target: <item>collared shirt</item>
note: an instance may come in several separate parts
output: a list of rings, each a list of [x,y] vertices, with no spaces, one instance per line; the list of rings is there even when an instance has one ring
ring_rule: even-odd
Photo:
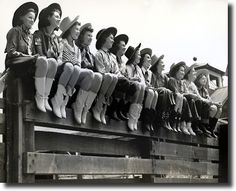
[[[41,56],[45,56],[49,58],[53,58],[57,59],[60,55],[62,51],[61,40],[54,32],[52,34],[48,34],[45,29],[40,29],[42,30],[37,30],[33,35],[34,38],[33,39],[36,53],[40,55]]]
[[[83,68],[87,68],[92,70],[95,71],[95,59],[94,55],[90,52],[90,50],[88,46],[79,45],[79,48],[81,52],[81,67]]]
[[[11,28],[7,34],[7,43],[5,51],[5,53],[7,53],[6,59],[7,59],[24,56],[27,55],[32,55],[33,48],[32,43],[33,36],[32,35],[29,30],[27,30],[23,29],[23,26],[19,26]]]
[[[153,72],[152,76],[151,83],[154,88],[158,88],[163,87],[167,88],[168,84],[168,83],[169,77],[168,79],[167,75],[163,74],[157,74],[159,73],[155,74]]]
[[[186,86],[184,84],[183,80],[178,80],[172,77],[171,77],[168,82],[168,88],[175,93],[180,93],[182,94],[186,92]]]
[[[186,92],[184,93],[189,93],[194,94],[198,96],[200,96],[200,95],[196,86],[194,83],[195,82],[191,82],[187,80],[183,80],[183,82],[186,87]]]
[[[145,81],[147,85],[151,85],[152,73],[148,68],[147,70],[142,66],[141,68],[143,76],[144,76]]]
[[[132,78],[140,79],[139,80],[139,82],[143,84],[145,84],[145,80],[143,75],[142,72],[141,68],[136,64],[137,65],[130,64],[128,65],[126,65],[127,77],[128,79],[132,80]]]
[[[62,57],[62,63],[69,62],[70,62],[74,65],[79,65],[81,68],[81,54],[80,50],[75,44],[75,42],[73,42],[73,46],[72,46],[68,43],[67,39],[63,39],[62,42],[62,50],[63,48]]]
[[[116,56],[108,51],[106,51],[102,49],[99,49],[95,55],[95,64],[97,71],[103,74],[103,73],[107,73],[120,74],[119,68],[118,65],[116,58]]]

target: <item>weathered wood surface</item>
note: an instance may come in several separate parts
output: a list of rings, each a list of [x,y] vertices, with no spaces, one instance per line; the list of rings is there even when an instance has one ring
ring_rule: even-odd
[[[0,98],[0,109],[4,109],[5,108],[4,99],[2,98]]]
[[[218,170],[218,166],[220,166],[216,163],[200,162],[192,162],[181,160],[153,160],[154,170],[154,174],[160,174],[179,175],[217,175],[219,174]]]
[[[152,173],[152,159],[128,158],[103,157],[85,156],[77,156],[73,155],[73,156],[58,154],[50,154],[29,152],[25,154],[24,159],[24,172],[30,174],[89,174],[118,174],[122,175],[123,174],[148,174]]]
[[[85,154],[110,155],[116,155],[120,156],[124,155],[135,156],[141,156],[143,151],[142,150],[146,143],[143,140],[142,142],[137,140],[131,141],[124,141],[113,139],[109,139],[93,137],[85,136],[74,135],[50,132],[36,131],[35,134],[35,150],[48,151],[46,150],[53,151],[60,151],[77,152]]]
[[[219,161],[219,149],[210,148],[202,147],[187,145],[173,143],[163,142],[152,141],[153,146],[152,155],[168,156],[172,156],[178,158],[196,159],[212,161]]]
[[[5,143],[0,143],[0,182],[5,182],[5,173],[6,175],[5,170]]]
[[[218,179],[216,178],[211,179],[195,178],[159,178],[155,177],[153,181],[153,183],[160,183],[167,184],[165,183],[172,184],[214,184],[218,183]]]

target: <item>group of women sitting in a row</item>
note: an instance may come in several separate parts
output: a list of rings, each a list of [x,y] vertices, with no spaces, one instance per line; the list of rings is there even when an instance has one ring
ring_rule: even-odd
[[[58,118],[66,118],[66,107],[72,107],[74,114],[74,118],[78,124],[85,124],[87,114],[90,109],[95,119],[106,125],[106,115],[116,120],[128,120],[128,128],[132,131],[137,129],[138,120],[142,121],[142,131],[154,131],[161,127],[177,132],[182,132],[189,135],[204,134],[209,137],[216,137],[214,129],[221,112],[221,105],[211,101],[207,90],[208,80],[208,75],[206,70],[195,71],[194,65],[188,67],[183,61],[171,66],[168,76],[163,73],[164,69],[163,56],[157,57],[150,48],[141,49],[141,43],[135,48],[131,46],[126,49],[129,38],[124,34],[117,35],[117,29],[113,27],[100,30],[96,36],[96,47],[97,51],[95,55],[91,53],[89,47],[91,43],[93,30],[92,25],[88,23],[81,26],[78,16],[72,19],[66,16],[61,22],[62,11],[59,4],[54,3],[43,9],[39,14],[38,30],[31,34],[30,30],[38,15],[38,6],[32,2],[27,2],[20,6],[14,13],[12,24],[13,28],[7,33],[6,60],[6,66],[14,74],[34,75],[36,91],[35,98],[37,107],[41,112],[52,111]],[[59,27],[62,33],[59,38],[55,32]],[[127,56],[127,63],[123,61],[122,55]]]

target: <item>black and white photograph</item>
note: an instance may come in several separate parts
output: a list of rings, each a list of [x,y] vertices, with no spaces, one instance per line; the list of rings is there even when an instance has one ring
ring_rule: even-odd
[[[230,185],[232,177],[231,170],[231,148],[232,130],[230,124],[231,108],[230,92],[232,68],[231,50],[232,42],[229,44],[232,8],[226,0],[91,0],[46,0],[0,0],[0,55],[1,59],[0,70],[0,182],[6,185],[84,185],[149,185],[153,186],[168,185],[205,185],[209,186]]]

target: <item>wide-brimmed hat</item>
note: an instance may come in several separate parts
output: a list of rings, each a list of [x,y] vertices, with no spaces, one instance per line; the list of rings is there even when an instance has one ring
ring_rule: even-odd
[[[129,46],[125,53],[125,55],[128,59],[127,64],[131,59],[132,61],[132,59],[135,55],[135,54],[141,46],[141,43],[139,43],[139,45],[135,48],[131,46]]]
[[[91,23],[87,23],[85,24],[80,27],[80,35],[82,31],[86,28],[91,28],[92,30],[92,24]]]
[[[119,43],[120,41],[124,41],[126,45],[128,43],[129,37],[125,34],[119,34],[121,35],[117,35],[114,39],[115,43]]]
[[[62,14],[62,11],[61,6],[57,3],[53,3],[51,4],[47,7],[41,10],[41,12],[39,14],[39,19],[38,28],[40,29],[43,24],[53,10],[58,10],[61,18]]]
[[[176,72],[178,71],[181,66],[184,66],[182,67],[186,68],[186,63],[182,61],[180,62],[176,63],[178,64],[173,63],[170,68],[169,74],[171,77],[175,77]]]
[[[187,76],[192,69],[193,68],[197,67],[196,66],[196,64],[192,64],[192,65],[188,67],[189,66],[186,66],[185,73],[185,74],[184,78],[187,78]]]
[[[153,70],[159,62],[161,60],[164,58],[164,55],[162,55],[159,57],[158,57],[154,54],[151,58],[151,65],[150,70]]]
[[[60,36],[63,36],[61,35],[65,34],[66,31],[78,21],[79,17],[79,15],[78,15],[73,19],[69,18],[71,17],[66,17],[61,21],[60,26],[61,27],[59,27],[62,32]]]
[[[110,28],[102,29],[97,33],[96,38],[97,39],[96,44],[96,49],[100,49],[102,45],[102,40],[104,36],[109,36],[107,35],[111,34],[115,37],[117,33],[117,29],[114,27],[108,27]]]
[[[201,75],[209,76],[207,75],[209,75],[209,71],[206,69],[200,69],[196,71],[196,78],[197,78]]]
[[[140,51],[141,57],[142,57],[146,54],[150,54],[148,55],[152,56],[152,49],[148,48],[145,48]]]
[[[30,10],[33,9],[35,13],[35,17],[34,21],[36,20],[38,13],[38,8],[37,4],[36,4],[33,2],[27,2],[23,4],[18,8],[17,9],[14,13],[12,21],[12,26],[15,27],[19,25],[20,21],[20,17],[22,16]]]

